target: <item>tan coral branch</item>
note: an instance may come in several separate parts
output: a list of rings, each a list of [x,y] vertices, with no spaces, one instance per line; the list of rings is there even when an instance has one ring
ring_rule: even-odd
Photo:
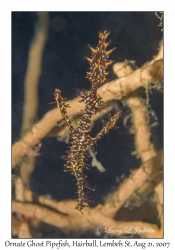
[[[42,63],[43,53],[47,37],[48,32],[49,20],[49,14],[46,12],[38,12],[37,14],[38,18],[37,22],[34,36],[29,50],[27,70],[24,81],[24,97],[23,114],[21,130],[21,136],[26,131],[33,125],[36,120],[37,115],[39,98],[38,95],[38,89],[39,81],[42,69]],[[22,180],[25,186],[29,188],[30,182],[30,176],[33,171],[35,163],[35,157],[30,157],[27,162],[25,161],[22,162],[20,168],[20,172]]]
[[[28,60],[27,71],[25,76],[24,85],[24,96],[23,117],[21,131],[22,133],[30,127],[34,122],[36,118],[38,107],[38,88],[39,80],[41,73],[42,64],[43,52],[45,45],[47,37],[49,20],[49,14],[46,12],[38,12],[38,19],[37,24],[36,31],[29,50]]]
[[[118,190],[109,195],[108,199],[107,199],[105,204],[101,207],[101,212],[105,215],[113,217],[115,214],[124,204],[132,195],[132,194],[140,188],[151,176],[151,174],[160,170],[162,166],[163,162],[163,154],[161,151],[155,158],[150,160],[147,162],[133,173],[129,178],[125,180]]]
[[[80,214],[74,215],[70,215],[70,216],[57,213],[52,211],[47,208],[42,207],[37,205],[29,204],[24,204],[17,202],[12,202],[12,211],[17,212],[30,217],[37,219],[54,226],[63,228],[74,229],[84,230],[91,229],[97,232],[97,227],[103,227],[104,231],[107,227],[122,231],[122,233],[126,234],[126,228],[138,228],[143,231],[137,234],[143,237],[152,238],[157,238],[159,234],[158,233],[159,231],[156,225],[151,224],[137,221],[129,222],[124,222],[116,221],[99,213],[99,207],[92,209],[88,208],[84,215]],[[113,235],[118,235],[117,231],[110,234]],[[144,232],[143,232],[145,228],[150,229]]]

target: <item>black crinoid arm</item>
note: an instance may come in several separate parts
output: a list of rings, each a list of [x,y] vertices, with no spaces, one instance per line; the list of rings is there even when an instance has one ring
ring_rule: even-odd
[[[94,139],[89,134],[92,115],[98,112],[99,109],[103,106],[103,102],[101,97],[97,93],[97,88],[101,85],[105,83],[107,79],[108,72],[106,72],[107,67],[114,62],[108,59],[109,55],[116,49],[114,48],[106,52],[106,50],[110,42],[105,42],[110,33],[106,31],[102,32],[99,32],[99,42],[95,50],[89,45],[88,45],[92,53],[91,58],[86,58],[90,65],[90,70],[87,74],[86,78],[87,77],[91,84],[91,89],[83,92],[80,94],[81,100],[79,101],[85,103],[85,109],[81,119],[77,128],[76,129],[72,126],[70,118],[68,117],[66,109],[68,106],[65,101],[65,99],[61,97],[61,91],[58,89],[56,89],[54,94],[57,105],[71,133],[72,141],[68,151],[66,153],[62,158],[66,160],[65,169],[64,171],[69,172],[76,178],[76,183],[78,190],[78,204],[76,204],[75,208],[82,213],[83,208],[88,207],[89,199],[86,194],[85,190],[89,189],[93,190],[89,185],[83,172],[86,169],[88,169],[88,164],[85,163],[88,148],[92,146],[106,133],[112,128],[114,127],[116,122],[119,118],[119,111],[114,116],[110,116],[109,120],[107,123],[97,135]]]

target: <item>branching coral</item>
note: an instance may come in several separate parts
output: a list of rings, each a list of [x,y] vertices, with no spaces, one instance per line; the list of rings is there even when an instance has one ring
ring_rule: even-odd
[[[16,191],[14,199],[12,202],[13,222],[13,234],[21,238],[25,237],[28,238],[32,237],[30,230],[32,226],[28,224],[28,220],[35,221],[41,221],[59,228],[66,228],[69,230],[90,230],[95,231],[95,228],[99,226],[103,228],[107,227],[119,230],[110,234],[119,237],[127,237],[126,227],[140,228],[136,235],[141,237],[154,238],[161,238],[163,235],[163,213],[162,209],[163,199],[163,185],[162,178],[155,179],[154,176],[158,175],[162,171],[163,159],[163,152],[156,150],[150,138],[151,134],[148,122],[148,107],[141,97],[138,91],[140,87],[160,89],[163,77],[163,44],[161,44],[157,55],[149,63],[145,63],[142,67],[136,69],[132,62],[128,61],[117,63],[113,66],[114,73],[118,78],[109,82],[98,88],[98,92],[107,106],[99,113],[93,116],[92,121],[96,120],[105,113],[111,110],[114,101],[119,100],[126,102],[131,111],[132,121],[132,131],[134,135],[135,154],[140,159],[141,165],[135,170],[121,183],[119,187],[107,195],[103,204],[98,204],[95,208],[90,207],[86,208],[83,215],[74,209],[75,205],[75,200],[69,200],[58,201],[42,196],[37,196],[31,191],[26,189],[23,181],[20,177],[16,177]],[[39,146],[43,138],[47,137],[54,127],[56,123],[62,119],[61,115],[57,108],[46,113],[43,118],[33,125],[31,129],[24,134],[21,139],[12,145],[12,167],[14,168],[22,162],[24,157],[33,158],[38,154]],[[145,196],[150,189],[152,193],[151,198],[152,204],[156,206],[158,224],[134,220],[123,222],[116,218],[123,206],[127,207],[135,198]],[[74,118],[77,114],[82,115],[83,104],[79,102],[80,98],[78,97],[68,101],[71,107],[67,111],[70,118]],[[69,132],[65,126],[58,128],[57,135],[65,135]],[[24,216],[19,221],[19,214]],[[145,227],[150,230],[144,231]]]

